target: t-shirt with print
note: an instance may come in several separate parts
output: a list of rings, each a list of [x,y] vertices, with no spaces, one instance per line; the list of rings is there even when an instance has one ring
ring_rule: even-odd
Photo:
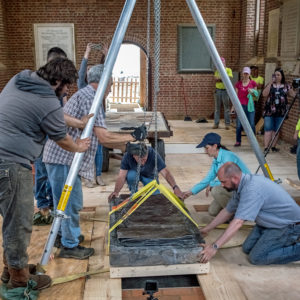
[[[252,89],[258,86],[255,81],[251,80],[250,80],[247,86],[243,86],[242,81],[240,80],[235,84],[235,88],[238,89],[238,97],[242,105],[247,105],[249,99],[247,98],[248,92],[249,94],[248,89]]]
[[[146,163],[142,166],[141,167],[140,171],[140,175],[149,178],[154,178],[155,158],[155,151],[152,147],[148,147],[148,155]],[[121,169],[124,170],[137,170],[137,163],[133,156],[127,152],[124,156],[121,162]],[[166,166],[159,154],[157,154],[157,165],[158,171],[159,173],[162,169],[166,168]]]

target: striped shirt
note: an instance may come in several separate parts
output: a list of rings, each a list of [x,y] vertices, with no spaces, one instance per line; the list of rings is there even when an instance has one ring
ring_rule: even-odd
[[[66,104],[64,107],[64,113],[65,113],[80,120],[83,116],[88,115],[93,102],[96,91],[94,89],[91,85],[89,85],[82,89],[81,89],[74,94]],[[43,156],[43,162],[47,164],[52,164],[71,165],[74,157],[75,153],[67,151],[58,146],[54,141],[48,140],[45,146]],[[79,171],[79,175],[90,180],[94,178],[94,162],[97,148],[98,144],[98,140],[94,132],[92,132],[91,141],[91,146],[84,154],[83,160]],[[102,109],[101,108],[96,118],[94,126],[106,128]],[[68,129],[68,133],[74,141],[81,136],[82,132],[81,129],[69,127]]]

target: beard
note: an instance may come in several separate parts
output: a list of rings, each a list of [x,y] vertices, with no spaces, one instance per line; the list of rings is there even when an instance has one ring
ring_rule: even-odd
[[[228,192],[232,192],[238,189],[238,185],[236,185],[233,183],[232,182],[230,187],[224,187],[224,190],[225,188]]]
[[[61,98],[63,95],[63,89],[65,84],[62,84],[62,83],[55,89],[55,93],[58,98]]]
[[[227,188],[229,187],[224,187],[225,190],[229,192],[231,192],[235,190],[233,187]]]

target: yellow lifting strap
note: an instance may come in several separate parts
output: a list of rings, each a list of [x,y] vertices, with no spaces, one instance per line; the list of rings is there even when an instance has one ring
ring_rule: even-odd
[[[160,190],[165,197],[182,212],[194,225],[198,227],[198,225],[189,214],[186,210],[186,208],[184,204],[176,195],[161,184],[158,185],[158,190]]]
[[[109,229],[108,238],[108,250],[110,245],[110,233],[121,224],[142,204],[157,190],[158,190],[176,207],[196,226],[198,227],[198,225],[189,214],[186,210],[186,208],[184,204],[174,193],[167,189],[164,185],[160,184],[159,185],[155,179],[149,183],[137,192],[132,196],[132,200],[135,200],[141,197],[114,225]],[[109,214],[110,215],[123,207],[127,204],[129,200],[128,201],[124,201],[119,205],[115,207]]]
[[[143,203],[157,190],[156,183],[155,179],[153,181],[148,184],[139,191],[133,195],[132,199],[134,200],[138,197],[136,195],[137,193],[140,197],[142,194],[142,196],[126,213],[109,229],[108,236],[108,250],[109,252],[110,242],[110,233],[117,227],[121,224],[122,224],[124,220],[126,220],[128,216],[129,216]],[[118,206],[114,211],[114,212],[122,208]],[[110,227],[110,222],[109,225]]]

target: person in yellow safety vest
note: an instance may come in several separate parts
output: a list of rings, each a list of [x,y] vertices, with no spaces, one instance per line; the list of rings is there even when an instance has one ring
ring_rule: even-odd
[[[219,126],[221,107],[221,102],[223,102],[224,109],[225,129],[227,130],[229,129],[230,121],[230,102],[229,97],[227,93],[226,88],[222,80],[218,71],[217,69],[214,74],[215,82],[216,82],[215,99],[215,105],[214,122],[213,129],[217,129]],[[230,78],[233,78],[232,70],[231,69],[226,67],[226,65],[225,58],[221,57],[222,62],[226,70],[226,72]]]
[[[258,75],[258,67],[254,65],[253,65],[250,67],[251,73],[250,79],[256,82],[257,86],[257,90],[259,94],[257,99],[259,100],[260,95],[264,85],[264,79],[263,77]]]

